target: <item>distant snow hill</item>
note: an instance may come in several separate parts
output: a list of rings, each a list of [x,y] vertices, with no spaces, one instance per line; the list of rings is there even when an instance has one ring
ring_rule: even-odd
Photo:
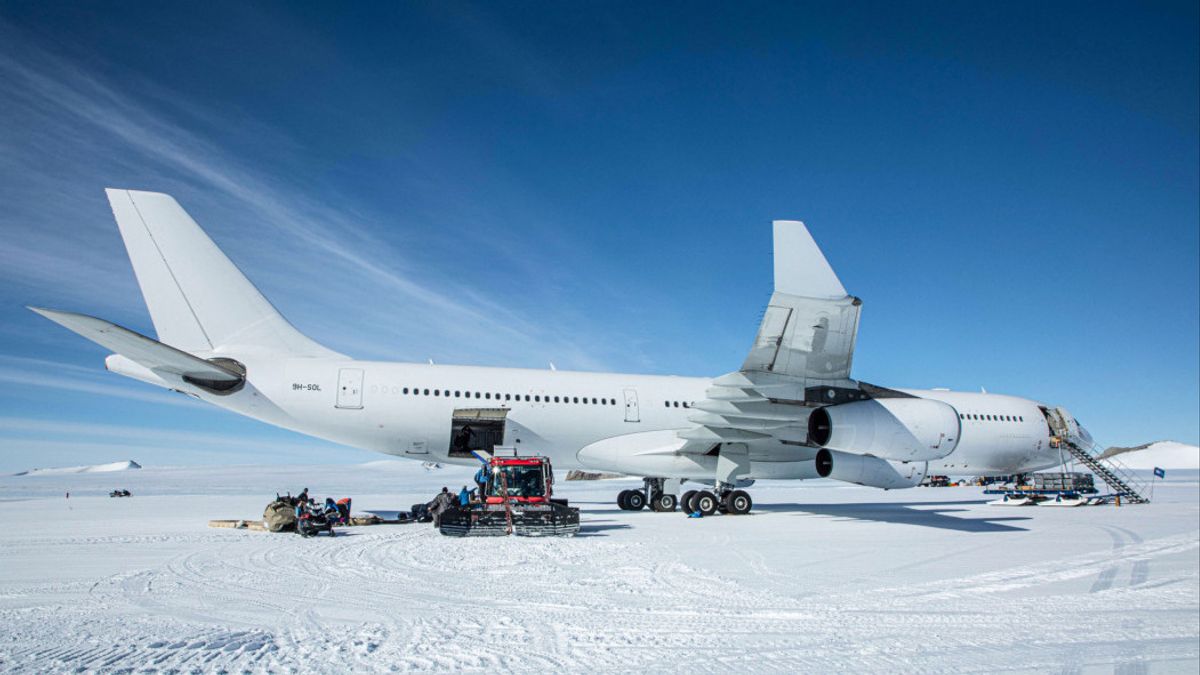
[[[1101,458],[1115,458],[1131,469],[1148,470],[1158,467],[1165,469],[1200,469],[1200,447],[1172,441],[1159,441],[1129,448],[1119,447],[1110,447],[1101,454]]]
[[[14,474],[16,476],[47,476],[86,473],[100,473],[125,471],[143,468],[133,460],[127,460],[101,465],[68,467],[48,468],[37,468]]]

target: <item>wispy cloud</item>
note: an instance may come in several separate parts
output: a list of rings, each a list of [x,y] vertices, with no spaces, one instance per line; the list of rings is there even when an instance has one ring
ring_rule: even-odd
[[[454,360],[535,363],[548,359],[586,369],[605,369],[601,346],[585,347],[555,330],[554,324],[580,318],[569,305],[564,312],[542,306],[549,321],[531,316],[507,303],[509,294],[456,283],[451,265],[409,259],[378,233],[387,228],[378,216],[347,211],[330,193],[317,197],[302,186],[289,184],[284,176],[268,175],[183,124],[200,119],[207,129],[240,122],[205,112],[203,104],[132,76],[117,85],[76,62],[51,53],[0,25],[7,48],[0,47],[0,77],[14,111],[37,120],[39,142],[0,140],[9,149],[8,168],[18,170],[29,152],[62,153],[75,167],[89,158],[129,165],[149,163],[165,170],[166,182],[199,201],[202,208],[230,216],[231,222],[207,227],[219,242],[247,243],[238,258],[254,262],[250,277],[273,282],[265,291],[283,307],[296,310],[301,327],[333,347],[367,357],[387,358],[397,349],[434,351],[439,358]],[[114,304],[114,295],[127,304],[131,276],[123,260],[95,256],[95,250],[113,251],[111,222],[108,231],[64,225],[47,229],[31,223],[11,228],[0,241],[0,276],[28,286],[51,287],[68,298],[80,297],[79,287],[87,288],[86,299],[103,307]],[[289,141],[279,141],[286,154],[294,152]],[[125,166],[127,175],[146,174]],[[66,210],[59,206],[53,210],[62,219]],[[63,278],[61,269],[76,271]]]
[[[235,450],[247,453],[264,452],[277,453],[284,456],[300,447],[317,448],[330,448],[338,446],[317,440],[298,436],[294,439],[282,440],[264,440],[248,438],[243,434],[227,434],[207,432],[149,428],[143,426],[115,425],[13,417],[0,417],[0,438],[27,444],[41,442],[59,442],[70,438],[72,443],[95,442],[102,439],[118,441],[126,446],[170,447],[188,449],[216,449]]]

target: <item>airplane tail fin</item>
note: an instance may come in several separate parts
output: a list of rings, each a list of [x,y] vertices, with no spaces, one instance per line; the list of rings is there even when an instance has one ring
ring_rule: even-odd
[[[316,357],[339,356],[296,330],[226,256],[173,198],[167,194],[109,188],[106,192],[156,331],[159,341],[186,352],[211,352],[223,348],[239,348],[296,356]]]

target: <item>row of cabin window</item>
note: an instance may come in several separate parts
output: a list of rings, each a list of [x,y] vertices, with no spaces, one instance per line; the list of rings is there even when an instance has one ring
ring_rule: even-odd
[[[411,391],[412,395],[427,395],[460,398],[478,398],[511,401],[522,401],[522,395],[505,394],[486,392],[455,391],[435,389],[423,389],[413,388]],[[605,405],[616,405],[616,399],[579,397],[536,395],[524,394],[523,400],[527,402],[546,402]],[[410,394],[410,388],[403,388],[403,394]]]
[[[1023,416],[1001,415],[987,415],[967,413],[967,414],[960,413],[960,419],[968,420],[987,421],[996,421],[1019,422],[1023,422]]]
[[[680,408],[678,407],[689,408],[690,406],[689,402],[671,401],[664,401],[664,407],[673,407]]]

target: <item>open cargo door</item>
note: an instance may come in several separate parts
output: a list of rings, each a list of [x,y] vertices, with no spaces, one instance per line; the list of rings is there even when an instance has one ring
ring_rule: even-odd
[[[477,450],[492,453],[495,446],[504,445],[504,440],[507,414],[510,410],[503,408],[471,408],[467,409],[454,409],[452,419],[451,440],[448,457],[473,457],[472,452]]]

